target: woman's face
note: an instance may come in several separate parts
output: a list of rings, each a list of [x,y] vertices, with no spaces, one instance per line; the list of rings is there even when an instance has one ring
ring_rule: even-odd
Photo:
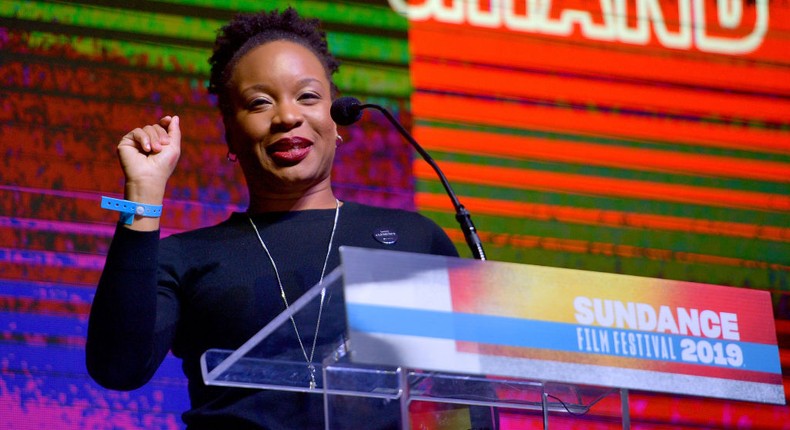
[[[233,112],[225,118],[231,151],[237,155],[252,193],[259,195],[296,195],[329,186],[331,169],[335,153],[337,133],[336,126],[330,116],[331,98],[331,87],[321,62],[310,50],[294,42],[280,40],[265,43],[251,50],[238,61],[231,76],[229,92]]]

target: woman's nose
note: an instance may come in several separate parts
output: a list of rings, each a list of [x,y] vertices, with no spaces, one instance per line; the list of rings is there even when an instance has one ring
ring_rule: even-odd
[[[303,120],[303,116],[300,108],[297,103],[289,102],[284,102],[277,105],[275,114],[273,118],[273,125],[289,128],[292,128],[301,124]]]

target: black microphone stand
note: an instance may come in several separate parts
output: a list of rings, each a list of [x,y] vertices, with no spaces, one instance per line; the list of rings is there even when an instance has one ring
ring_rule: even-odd
[[[468,245],[475,259],[482,260],[486,260],[486,256],[483,247],[476,229],[473,223],[469,212],[459,201],[456,195],[445,176],[433,159],[418,143],[410,134],[393,116],[389,111],[376,104],[361,104],[358,109],[372,108],[380,111],[433,169],[436,173],[451,200],[456,212],[455,218],[460,225]]]

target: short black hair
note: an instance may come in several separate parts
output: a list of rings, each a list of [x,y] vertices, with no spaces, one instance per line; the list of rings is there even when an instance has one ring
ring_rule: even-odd
[[[291,41],[303,46],[315,54],[324,67],[334,97],[338,90],[331,77],[339,68],[340,63],[329,51],[325,33],[321,28],[320,20],[301,17],[295,9],[289,7],[281,12],[276,10],[251,14],[238,14],[227,24],[219,29],[212,55],[209,59],[211,68],[208,92],[218,96],[219,107],[223,115],[229,112],[230,107],[227,93],[228,85],[233,69],[240,58],[254,48],[268,42],[280,40]]]

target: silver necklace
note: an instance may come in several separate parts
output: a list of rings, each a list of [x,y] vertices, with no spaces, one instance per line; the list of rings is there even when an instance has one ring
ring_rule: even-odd
[[[314,337],[309,356],[303,343],[293,316],[290,317],[297,339],[307,365],[310,379],[309,388],[316,389],[315,368],[312,364],[317,342],[326,290],[322,287],[320,298],[319,310]],[[289,305],[276,263],[252,219],[248,213],[248,219],[254,231],[274,270],[281,294],[286,310],[289,310]],[[319,285],[323,283],[324,276],[331,250],[339,216],[340,208],[340,203],[338,199],[335,199],[336,205],[333,225],[328,246],[319,281]]]

